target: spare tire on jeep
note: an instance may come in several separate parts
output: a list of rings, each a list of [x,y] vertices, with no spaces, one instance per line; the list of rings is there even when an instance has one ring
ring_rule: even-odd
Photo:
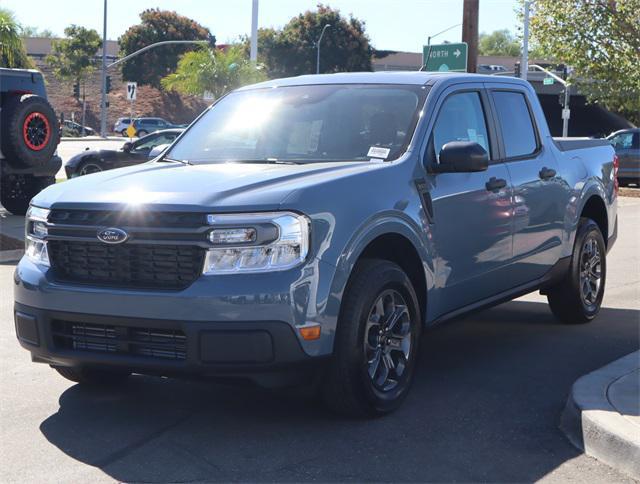
[[[43,97],[31,94],[27,94],[20,96],[13,96],[5,101],[2,108],[2,118],[1,149],[6,160],[17,168],[25,168],[36,167],[46,164],[54,154],[59,141],[59,125],[53,109],[47,100]]]

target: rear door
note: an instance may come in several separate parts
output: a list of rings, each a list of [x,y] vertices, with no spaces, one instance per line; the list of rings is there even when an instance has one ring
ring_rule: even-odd
[[[542,139],[526,89],[516,85],[505,87],[505,84],[487,85],[496,117],[501,159],[508,169],[513,186],[513,269],[510,276],[513,286],[533,281],[543,276],[561,256],[564,219],[567,207],[567,191],[559,174],[559,167],[554,155],[545,145]]]
[[[504,163],[499,161],[496,136],[487,96],[481,84],[473,84],[448,88],[439,98],[434,125],[428,138],[425,154],[427,165],[438,164],[438,155],[443,145],[451,141],[474,141],[481,145],[490,155],[490,164],[487,171],[468,173],[432,173],[427,178],[427,189],[425,196],[430,197],[432,206],[431,234],[436,254],[436,290],[439,296],[433,298],[429,308],[429,317],[433,318],[499,293],[509,288],[510,282],[503,271],[512,260],[512,237],[511,188],[508,171]]]

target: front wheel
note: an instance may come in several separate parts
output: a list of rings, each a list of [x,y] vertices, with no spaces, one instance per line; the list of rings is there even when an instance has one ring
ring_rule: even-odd
[[[99,164],[90,161],[83,163],[78,171],[78,176],[82,176],[90,174],[97,173],[103,171],[103,169]]]
[[[141,138],[147,135],[148,133],[148,132],[144,130],[141,130],[136,133],[136,134],[138,138]]]
[[[48,186],[55,183],[55,177],[37,177],[30,175],[4,175],[0,182],[0,202],[6,210],[15,215],[25,215],[28,209],[31,199],[42,190]]]
[[[580,324],[592,321],[599,312],[604,295],[606,275],[606,248],[603,237],[598,225],[593,220],[586,218],[581,218],[576,235],[569,271],[560,283],[548,289],[547,296],[551,311],[558,319],[567,324]]]
[[[421,328],[419,307],[414,289],[408,277],[398,265],[388,261],[371,259],[358,263],[352,275],[344,298],[336,335],[333,357],[323,384],[323,397],[328,406],[339,413],[359,417],[371,417],[386,414],[396,409],[406,396],[411,385],[418,349]]]

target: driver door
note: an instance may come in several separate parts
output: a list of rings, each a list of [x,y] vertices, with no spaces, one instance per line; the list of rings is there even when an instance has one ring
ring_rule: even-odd
[[[511,286],[506,269],[512,258],[512,226],[513,220],[511,196],[512,189],[508,170],[504,164],[497,161],[497,142],[491,109],[486,93],[481,85],[465,85],[465,89],[455,86],[441,96],[435,122],[429,135],[426,153],[426,165],[439,163],[438,154],[445,144],[452,141],[471,141],[480,144],[489,154],[490,162],[487,171],[466,173],[431,173],[427,178],[427,188],[432,200],[433,214],[431,222],[432,239],[435,248],[436,286],[438,297],[431,298],[429,310],[431,319],[498,294]]]

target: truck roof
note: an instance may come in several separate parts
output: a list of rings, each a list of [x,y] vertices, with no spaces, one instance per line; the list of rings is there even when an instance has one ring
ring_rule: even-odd
[[[382,72],[365,72],[307,75],[271,80],[243,87],[237,90],[243,90],[284,86],[316,85],[321,84],[394,84],[417,85],[433,85],[437,83],[454,83],[463,81],[486,82],[499,82],[521,84],[526,84],[526,81],[511,76],[499,76],[453,72],[394,71],[384,71]]]

